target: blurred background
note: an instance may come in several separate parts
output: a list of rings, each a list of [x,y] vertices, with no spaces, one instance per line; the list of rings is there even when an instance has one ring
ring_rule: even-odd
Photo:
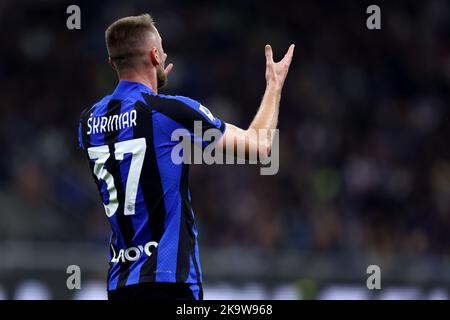
[[[156,20],[168,58],[175,66],[164,93],[186,95],[202,102],[223,120],[246,128],[258,108],[265,86],[264,44],[272,43],[275,60],[281,59],[291,42],[296,44],[296,52],[283,93],[280,115],[280,172],[274,176],[260,176],[257,165],[212,166],[200,165],[191,166],[191,187],[198,228],[206,299],[391,299],[448,299],[450,295],[450,131],[449,120],[450,84],[450,2],[446,0],[416,1],[234,1],[59,1],[53,0],[23,1],[1,0],[0,5],[0,146],[0,299],[105,299],[109,226],[86,160],[77,145],[77,125],[81,111],[115,89],[116,75],[108,65],[104,37],[105,28],[118,17],[149,12]],[[82,289],[71,291],[66,288],[66,267],[77,264],[82,269]],[[382,30],[366,29],[366,8],[371,4],[380,5]],[[66,29],[66,8],[73,3],[81,7],[81,30]],[[373,264],[381,267],[381,290],[366,289],[367,267]]]

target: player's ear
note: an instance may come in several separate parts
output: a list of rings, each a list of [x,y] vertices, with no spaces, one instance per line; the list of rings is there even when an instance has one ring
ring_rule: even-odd
[[[152,64],[156,66],[160,64],[160,61],[161,57],[159,55],[158,51],[156,47],[155,47],[151,49],[150,53],[150,57]]]
[[[116,70],[116,67],[112,59],[110,58],[112,57],[108,57],[108,62],[111,67],[115,70]]]

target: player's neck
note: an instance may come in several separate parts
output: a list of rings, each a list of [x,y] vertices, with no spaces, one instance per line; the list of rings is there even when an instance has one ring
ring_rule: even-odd
[[[135,73],[122,73],[120,74],[119,75],[119,81],[122,80],[141,83],[145,85],[150,88],[153,92],[158,93],[156,76],[154,77],[139,74]]]

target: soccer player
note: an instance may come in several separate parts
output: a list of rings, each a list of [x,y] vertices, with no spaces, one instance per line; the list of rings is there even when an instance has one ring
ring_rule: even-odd
[[[226,154],[235,151],[226,149],[227,141],[233,146],[244,142],[246,153],[257,152],[264,157],[270,153],[273,135],[268,134],[262,139],[255,139],[249,130],[258,129],[276,129],[281,92],[293,56],[294,44],[290,47],[284,58],[278,63],[273,62],[271,46],[265,46],[266,64],[266,89],[258,112],[247,130],[236,127],[213,116],[209,110],[198,102],[187,97],[158,94],[158,90],[166,84],[167,76],[173,67],[172,63],[165,66],[167,55],[163,49],[161,37],[149,14],[121,18],[107,28],[105,35],[110,65],[118,73],[119,83],[113,92],[82,113],[79,126],[79,146],[85,151],[109,221],[112,229],[109,252],[108,299],[203,299],[202,279],[196,230],[188,183],[188,163],[175,164],[170,155],[177,141],[172,141],[171,134],[176,129],[187,129],[193,139],[200,139],[203,146],[210,144],[194,133],[200,122],[202,132],[208,129],[220,130],[220,139],[214,140],[216,150]]]

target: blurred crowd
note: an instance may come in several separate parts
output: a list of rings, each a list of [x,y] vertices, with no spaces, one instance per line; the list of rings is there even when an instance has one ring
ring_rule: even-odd
[[[108,243],[109,227],[87,163],[77,145],[77,124],[82,110],[113,90],[117,77],[108,64],[103,32],[115,18],[147,12],[153,15],[162,36],[165,49],[175,66],[164,93],[185,95],[200,101],[221,119],[246,128],[256,112],[264,90],[264,45],[271,42],[275,59],[281,59],[291,42],[296,44],[296,52],[283,93],[280,114],[280,170],[276,176],[261,176],[256,165],[213,166],[197,165],[191,167],[191,189],[202,246],[217,247],[234,246],[327,253],[336,252],[418,255],[447,255],[450,242],[450,135],[449,116],[450,86],[450,4],[447,0],[381,2],[382,30],[366,29],[367,4],[350,1],[292,1],[288,2],[242,1],[75,1],[81,7],[81,30],[67,30],[66,23],[68,3],[57,1],[7,1],[0,3],[0,36],[2,40],[0,67],[0,240],[69,241]]]

